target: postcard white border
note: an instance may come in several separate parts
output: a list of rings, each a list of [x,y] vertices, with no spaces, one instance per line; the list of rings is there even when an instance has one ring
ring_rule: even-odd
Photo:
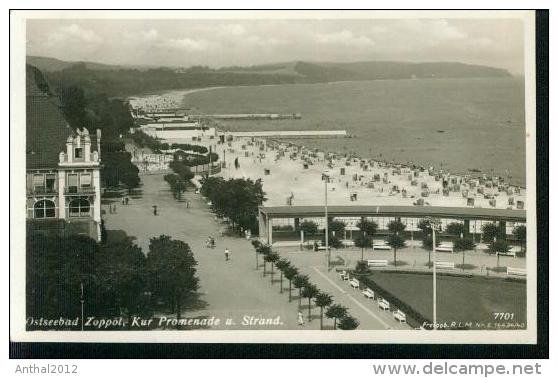
[[[10,314],[11,318],[10,337],[11,341],[46,342],[115,342],[120,343],[143,342],[200,343],[393,343],[504,344],[535,344],[537,340],[537,259],[536,253],[526,254],[527,276],[527,330],[503,331],[415,331],[384,330],[326,331],[269,331],[265,330],[249,331],[204,330],[196,331],[37,331],[29,332],[25,330],[25,215],[21,209],[25,209],[25,116],[25,20],[42,18],[87,19],[109,18],[116,19],[247,19],[255,18],[286,19],[344,18],[353,19],[450,18],[499,19],[506,18],[521,19],[524,25],[526,151],[526,165],[528,250],[536,251],[536,205],[536,111],[535,46],[535,15],[534,11],[370,11],[335,11],[15,11],[11,12],[10,39],[11,48],[10,67],[11,90],[10,95],[10,153],[11,163],[10,188],[11,200],[10,235],[11,239],[10,256]]]

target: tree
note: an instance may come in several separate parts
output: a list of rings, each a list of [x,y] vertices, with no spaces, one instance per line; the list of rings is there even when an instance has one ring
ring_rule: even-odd
[[[146,257],[140,248],[132,243],[128,240],[114,244],[110,244],[103,248],[101,248],[97,257],[97,263],[96,270],[100,285],[98,293],[100,297],[113,304],[118,314],[124,314],[128,316],[128,324],[131,324],[131,319],[133,315],[141,315],[145,314],[149,311],[145,293],[147,289],[146,274]]]
[[[342,239],[339,235],[340,235],[344,232],[345,228],[345,223],[339,220],[333,220],[329,222],[328,229],[329,233],[334,236],[334,238]]]
[[[482,226],[482,241],[487,244],[493,244],[495,239],[505,239],[505,231],[495,223],[487,223]]]
[[[427,237],[431,237],[432,235],[432,229],[430,221],[426,219],[422,219],[418,222],[417,226],[421,231],[419,237],[423,240]],[[431,247],[431,243],[430,241],[430,245]]]
[[[370,237],[363,235],[359,235],[354,241],[355,245],[357,248],[361,248],[361,260],[364,260],[364,248],[368,248],[372,247],[372,241]]]
[[[264,260],[270,263],[271,267],[271,282],[273,285],[274,266],[276,262],[280,259],[280,257],[276,252],[272,252],[264,256]]]
[[[339,328],[343,330],[353,330],[357,328],[358,328],[359,324],[360,324],[358,320],[350,315],[345,315],[347,316],[342,317],[339,323]]]
[[[293,278],[293,284],[299,291],[299,304],[298,306],[300,309],[301,305],[302,293],[302,289],[309,283],[309,279],[307,275],[301,275],[299,274]]]
[[[291,265],[291,263],[287,260],[283,258],[278,260],[275,264],[277,268],[280,272],[280,291],[281,295],[283,291],[283,285],[282,287],[284,273]]]
[[[466,232],[464,224],[459,222],[451,222],[453,223],[449,223],[446,227],[446,232],[451,235],[455,237],[459,237],[466,234]]]
[[[306,220],[299,224],[299,226],[300,230],[304,232],[303,233],[308,243],[308,236],[312,236],[318,233],[318,226],[316,222]]]
[[[347,314],[347,308],[337,304],[332,304],[334,305],[329,306],[326,312],[326,317],[331,318],[329,319],[334,319],[334,330],[337,329],[337,319],[344,318]]]
[[[315,285],[308,283],[303,289],[301,294],[303,295],[301,296],[308,299],[308,317],[309,323],[311,320],[311,301],[319,292],[318,288]]]
[[[81,128],[85,125],[87,112],[86,111],[87,102],[82,88],[74,85],[62,87],[59,91],[62,108],[65,117],[72,129]]]
[[[377,223],[373,221],[370,221],[363,217],[357,224],[357,226],[361,232],[360,236],[355,239],[355,246],[361,248],[361,260],[363,260],[364,252],[364,248],[370,248],[373,244],[373,236],[376,234],[378,227]]]
[[[110,150],[108,151],[103,151],[102,156],[103,164],[101,174],[105,186],[117,186],[121,183],[125,185],[129,191],[138,186],[140,182],[139,175],[139,168],[131,162],[131,153],[124,150],[122,151],[114,151]]]
[[[85,313],[100,316],[114,316],[119,315],[111,304],[103,301],[105,299],[98,295],[101,285],[98,269],[99,245],[93,240],[88,237],[74,235],[66,237],[46,236],[29,231],[27,235],[26,250],[26,315],[34,317],[54,318],[65,317],[70,318],[81,317],[80,298],[85,298]],[[83,297],[80,291],[83,286]]]
[[[387,244],[393,249],[394,253],[394,266],[397,266],[397,250],[406,246],[405,240],[401,235],[397,234],[389,234],[387,238]]]
[[[250,179],[230,179],[226,181],[222,178],[216,178],[210,177],[202,181],[201,193],[211,201],[213,210],[218,214],[229,218],[233,229],[239,230],[241,228],[250,230],[254,232],[258,231],[258,223],[257,219],[258,211],[258,207],[266,200],[261,179],[254,181]]]
[[[404,231],[406,227],[406,225],[399,220],[393,220],[395,221],[390,221],[388,224],[388,229],[390,233],[395,234],[402,234]]]
[[[406,245],[405,240],[401,234],[402,234],[407,226],[397,219],[388,223],[388,229],[391,233],[391,235],[388,235],[387,244],[393,249],[394,253],[394,266],[397,266],[397,249],[403,248]]]
[[[357,223],[357,227],[359,228],[361,232],[365,234],[370,238],[372,238],[376,233],[378,228],[378,224],[376,222],[367,220],[366,218],[361,218],[361,220]]]
[[[510,250],[510,246],[507,241],[508,240],[502,239],[495,239],[491,245],[490,245],[489,249],[491,252],[496,254],[497,258],[497,267],[499,267],[499,263],[500,253],[506,253]]]
[[[196,267],[197,263],[188,244],[182,241],[170,239],[170,236],[162,235],[157,238],[150,238],[149,252],[147,256],[147,276],[154,296],[160,298],[170,305],[171,311],[175,312],[178,320],[181,316],[182,303],[185,297],[198,289],[198,279],[196,276]]]
[[[328,247],[331,248],[339,248],[343,247],[343,243],[342,243],[341,239],[336,236],[331,236],[330,234],[330,236],[328,239]],[[325,234],[321,239],[321,243],[324,247],[325,245]]]
[[[320,307],[320,328],[322,331],[323,327],[323,311],[324,307],[330,306],[332,303],[332,296],[328,294],[323,292],[320,292],[315,295],[315,305],[319,307]]]
[[[424,236],[422,239],[422,244],[423,248],[424,248],[430,252],[432,251],[433,245],[432,235],[427,235],[429,236]],[[439,238],[436,238],[436,246],[440,245],[440,241]]]
[[[525,252],[526,242],[527,238],[526,231],[526,226],[524,225],[517,225],[513,230],[513,234],[516,239],[520,242],[521,246],[521,250],[524,254]]]
[[[258,239],[255,239],[251,242],[253,246],[255,251],[256,261],[256,270],[260,269],[259,268],[259,257],[258,259],[259,252],[259,248],[260,248],[262,244]]]
[[[463,237],[465,238],[460,238],[456,239],[453,243],[454,247],[454,249],[458,251],[462,251],[462,264],[464,270],[465,260],[465,251],[469,250],[473,250],[475,248],[475,244],[472,238],[470,237]]]
[[[292,283],[294,279],[298,276],[298,270],[297,268],[293,266],[289,266],[284,272],[285,278],[287,278],[289,282],[289,303],[291,302],[292,296],[291,297],[292,291]]]
[[[264,278],[266,274],[266,261],[267,263],[266,256],[273,252],[272,251],[271,246],[267,244],[260,244],[258,251],[260,255],[263,255],[264,259],[264,265],[263,263],[264,269],[263,274]]]

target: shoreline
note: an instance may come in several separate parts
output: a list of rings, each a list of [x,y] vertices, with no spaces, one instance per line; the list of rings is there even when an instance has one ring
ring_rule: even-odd
[[[291,138],[283,138],[279,137],[269,138],[260,138],[257,139],[266,139],[270,141],[288,146],[289,145],[293,145],[303,149],[312,150],[316,150],[321,153],[328,154],[334,154],[341,157],[350,157],[371,162],[403,167],[410,168],[414,167],[426,170],[430,167],[435,167],[427,163],[395,161],[386,159],[382,160],[372,157],[364,157],[355,152],[328,151],[320,148],[312,148],[303,144],[303,143],[300,139],[292,138],[293,141],[290,141]],[[476,172],[471,171],[465,172],[443,169],[437,169],[445,174],[463,177],[467,176],[472,178],[493,177],[499,177],[504,178],[506,177],[496,174],[490,174],[482,171]],[[510,185],[523,189],[527,189],[525,183],[520,182],[520,183],[511,180]]]
[[[524,189],[526,188],[526,182],[516,176],[509,179],[510,175],[506,174],[502,169],[495,168],[483,169],[475,166],[465,167],[462,169],[448,169],[441,165],[433,163],[434,159],[427,160],[423,159],[418,160],[406,158],[399,160],[377,157],[379,156],[370,156],[362,151],[356,151],[350,147],[351,142],[346,140],[347,148],[343,151],[322,146],[312,138],[306,140],[276,137],[258,137],[258,139],[263,139],[288,145],[292,145],[313,150],[318,150],[325,153],[332,153],[338,156],[353,156],[361,160],[366,160],[384,164],[399,165],[403,167],[409,167],[414,166],[426,169],[429,167],[440,167],[434,171],[442,171],[445,173],[462,177],[481,178],[484,176],[489,177],[500,177],[509,184]],[[374,82],[379,80],[358,80],[356,81],[343,81],[312,83],[278,84],[247,85],[237,86],[219,86],[165,91],[155,94],[144,96],[142,98],[168,97],[172,98],[177,109],[186,108],[187,96],[194,93],[207,91],[216,89],[239,88],[250,88],[284,86],[309,86],[329,84],[346,83]],[[224,132],[231,131],[229,126],[225,123],[218,121],[216,127],[219,132]],[[412,81],[439,80],[440,78],[431,79],[427,78],[423,79],[412,79],[390,79],[390,81],[399,81],[403,80]],[[475,78],[448,78],[451,80],[469,80]],[[495,78],[500,79],[512,80],[518,78],[513,77]],[[141,98],[141,95],[135,98]],[[264,131],[258,129],[253,130]]]

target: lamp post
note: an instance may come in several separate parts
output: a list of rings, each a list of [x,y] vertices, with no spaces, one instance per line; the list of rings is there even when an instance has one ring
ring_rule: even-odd
[[[495,251],[497,258],[497,268],[499,268],[499,256],[500,256],[498,251],[496,251],[496,244],[497,240],[496,236],[494,236],[493,243],[493,250]]]
[[[84,331],[84,298],[83,283],[80,283],[80,290],[81,294],[80,298],[81,306],[81,331]]]
[[[464,265],[465,267],[464,261],[465,263],[465,249],[463,249],[462,254],[462,268],[463,272],[465,270]],[[463,239],[463,232],[461,232],[460,237],[460,239]],[[463,244],[462,245],[463,247]]]
[[[432,231],[432,236],[433,268],[433,330],[437,330],[437,315],[436,317],[437,310],[436,306],[437,302],[437,297],[436,274],[436,227],[439,227],[440,223],[439,219],[431,218],[427,218],[430,224]]]
[[[363,257],[364,245],[366,242],[366,231],[363,231],[362,250],[361,248],[361,261],[365,260],[364,259]]]
[[[327,267],[329,271],[330,265],[330,251],[329,247],[328,222],[328,210],[327,193],[328,195],[327,185],[329,180],[329,176],[325,174],[324,173],[325,189],[325,205],[324,209],[325,213],[325,246],[327,254]]]

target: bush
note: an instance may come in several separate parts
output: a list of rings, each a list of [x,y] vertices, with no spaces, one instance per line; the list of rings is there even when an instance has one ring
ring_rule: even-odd
[[[472,250],[475,248],[475,244],[471,237],[467,237],[465,238],[459,238],[454,241],[454,247],[456,250],[463,251]]]
[[[365,274],[370,272],[367,261],[362,260],[358,260],[356,264],[355,271],[358,274]]]
[[[182,180],[187,181],[193,178],[194,176],[190,169],[187,165],[182,162],[180,162],[175,160],[169,163],[169,168],[171,168],[175,173],[179,175]]]
[[[336,236],[330,236],[328,240],[329,247],[338,249],[343,247],[343,243],[342,243],[341,239]],[[321,245],[325,246],[325,236],[323,236],[321,240]]]
[[[344,330],[353,330],[359,327],[360,322],[355,318],[349,315],[347,315],[339,320],[338,327],[339,329]]]
[[[432,242],[432,236],[430,235],[426,235],[423,237],[422,244],[423,248],[427,250],[432,250],[433,247]],[[436,240],[436,246],[439,246],[440,242],[438,237]]]
[[[179,149],[185,151],[189,151],[196,152],[201,154],[205,154],[209,151],[208,150],[205,146],[197,145],[175,143],[171,144],[171,149]]]

